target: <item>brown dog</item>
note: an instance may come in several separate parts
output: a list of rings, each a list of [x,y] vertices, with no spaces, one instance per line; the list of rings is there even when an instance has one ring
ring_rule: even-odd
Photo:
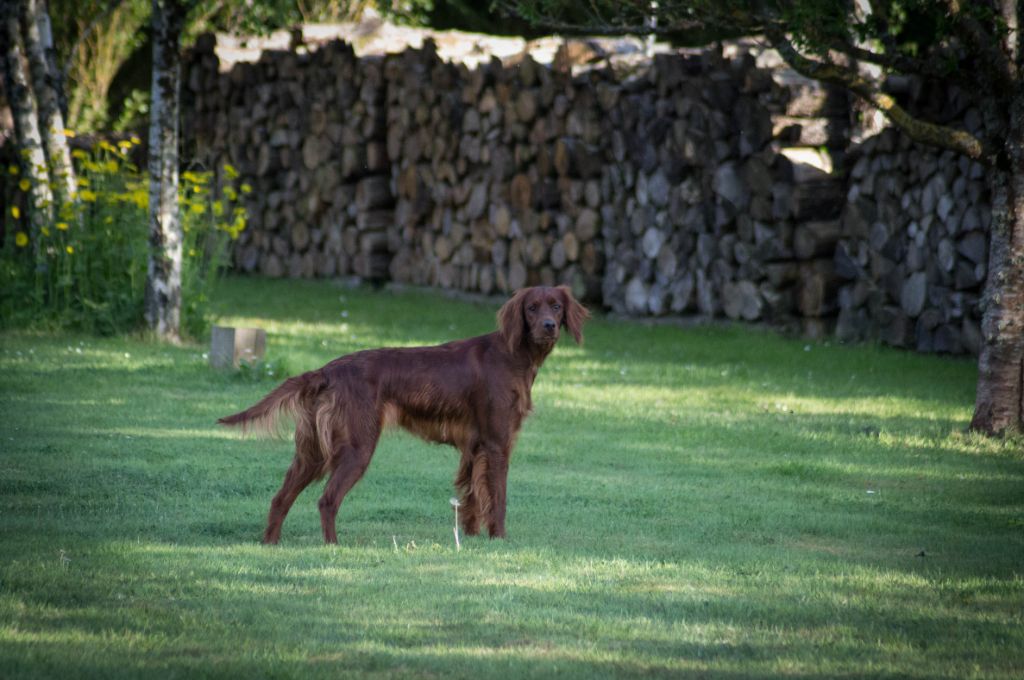
[[[559,328],[566,327],[578,343],[582,342],[582,326],[590,313],[563,287],[533,287],[518,291],[498,312],[498,332],[432,347],[374,349],[343,356],[314,371],[287,380],[253,407],[217,422],[275,432],[277,419],[284,412],[295,418],[295,457],[271,505],[263,543],[278,543],[284,519],[297,496],[311,482],[330,474],[319,504],[324,540],[336,544],[335,516],[343,498],[367,470],[383,427],[397,425],[428,441],[453,445],[462,453],[455,484],[461,495],[460,515],[466,534],[477,534],[483,521],[492,537],[505,536],[506,484],[509,461],[521,424],[532,408],[531,389],[538,370],[559,339]]]

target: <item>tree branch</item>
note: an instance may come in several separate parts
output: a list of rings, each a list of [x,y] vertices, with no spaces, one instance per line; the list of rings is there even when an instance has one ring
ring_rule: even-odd
[[[996,152],[977,137],[965,131],[920,120],[901,107],[892,96],[881,91],[877,86],[854,71],[832,64],[812,60],[799,53],[793,45],[777,27],[769,27],[766,32],[770,41],[789,65],[798,72],[808,77],[844,87],[880,110],[915,141],[955,151],[975,160],[991,165],[995,164]]]
[[[915,73],[941,75],[932,67],[930,62],[895,53],[879,53],[844,42],[835,41],[830,45],[831,49],[841,52],[857,60],[871,63],[908,73]]]

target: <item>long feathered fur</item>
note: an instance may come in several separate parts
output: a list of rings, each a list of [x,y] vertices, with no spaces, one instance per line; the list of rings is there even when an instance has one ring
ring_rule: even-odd
[[[285,433],[282,421],[283,417],[287,417],[301,425],[298,421],[308,419],[308,401],[315,371],[287,379],[260,401],[249,408],[235,414],[221,418],[217,421],[220,425],[241,427],[244,433],[254,433],[261,436],[282,437]]]
[[[332,449],[335,426],[334,417],[337,406],[334,396],[323,389],[326,383],[320,371],[312,371],[296,377],[289,378],[256,404],[241,412],[219,419],[218,423],[227,426],[240,426],[245,433],[281,438],[286,435],[286,420],[295,423],[296,462],[301,469],[315,470],[315,477],[319,478],[328,472],[326,466]]]

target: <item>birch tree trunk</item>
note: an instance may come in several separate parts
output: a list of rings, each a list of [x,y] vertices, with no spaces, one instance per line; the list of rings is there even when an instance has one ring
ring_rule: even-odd
[[[993,434],[1024,430],[1024,93],[1018,92],[1012,105],[1007,138],[1009,170],[994,171],[993,202],[993,218],[990,236],[988,278],[985,289],[982,331],[985,341],[979,357],[979,371],[975,410],[971,423],[971,429]]]
[[[40,9],[37,15],[41,43],[47,66],[52,78],[52,82],[58,101],[58,106],[64,119],[67,120],[66,80],[64,72],[59,61],[53,35],[52,23],[47,0],[38,0]]]
[[[49,222],[52,214],[53,201],[47,170],[47,163],[41,139],[37,106],[27,75],[24,48],[19,25],[18,0],[0,0],[0,44],[3,44],[3,72],[5,89],[14,120],[15,136],[22,168],[31,185],[29,191],[31,219],[34,243],[38,242],[37,236],[41,228]]]
[[[149,169],[150,179],[149,200],[150,244],[145,301],[145,318],[160,339],[175,342],[180,342],[182,236],[177,195],[178,175],[179,96],[181,69],[179,44],[185,9],[178,0],[152,0],[153,41],[153,61],[149,145]]]
[[[43,21],[41,17],[44,11],[39,0],[21,0],[21,23],[31,76],[33,90],[38,103],[39,123],[53,186],[61,200],[71,200],[76,192],[76,182],[67,139],[64,134],[65,125],[59,102],[56,73],[51,68],[47,58],[40,28]]]

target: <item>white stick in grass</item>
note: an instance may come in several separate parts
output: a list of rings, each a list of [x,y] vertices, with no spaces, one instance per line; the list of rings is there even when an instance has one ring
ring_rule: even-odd
[[[462,503],[455,497],[450,498],[450,503],[454,509],[455,517],[454,534],[457,551],[461,550],[459,531],[458,509]]]

